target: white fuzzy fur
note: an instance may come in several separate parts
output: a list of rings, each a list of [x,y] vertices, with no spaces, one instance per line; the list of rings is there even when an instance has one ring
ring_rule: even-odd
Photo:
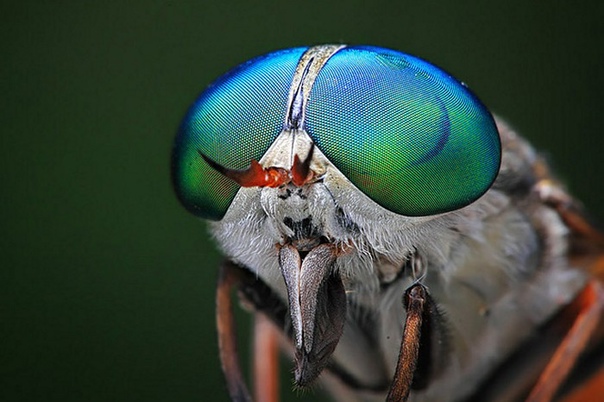
[[[377,345],[368,344],[355,331],[355,325],[347,325],[344,336],[334,354],[334,359],[360,381],[369,385],[387,381],[392,376],[397,359],[405,314],[401,301],[406,287],[420,279],[442,310],[449,330],[451,354],[448,364],[426,390],[411,395],[412,401],[432,401],[455,400],[469,394],[480,381],[541,323],[577,292],[583,279],[577,271],[568,269],[565,257],[565,228],[556,214],[545,207],[524,200],[520,203],[494,187],[473,204],[453,212],[436,216],[415,218],[397,215],[379,206],[348,181],[316,148],[310,168],[322,175],[322,180],[301,189],[306,197],[291,196],[286,201],[277,197],[284,189],[264,188],[241,188],[223,220],[212,224],[212,231],[223,252],[235,262],[249,268],[287,300],[285,288],[277,260],[277,244],[283,244],[293,232],[282,222],[286,216],[298,221],[309,216],[320,233],[343,250],[334,267],[341,274],[349,298],[369,311],[378,324],[376,331]],[[264,165],[290,168],[294,153],[305,158],[311,142],[304,132],[283,132],[261,161]],[[502,171],[509,175],[526,174],[534,156],[532,149],[500,122],[504,149]],[[390,280],[414,252],[425,260],[425,271],[420,278],[405,274],[403,281],[381,292],[380,280]],[[542,247],[543,240],[535,228],[535,218],[545,222],[554,234],[555,254],[547,256],[546,267]],[[357,226],[350,231],[337,220],[337,208],[341,208],[345,217]],[[351,312],[349,320],[360,319]]]

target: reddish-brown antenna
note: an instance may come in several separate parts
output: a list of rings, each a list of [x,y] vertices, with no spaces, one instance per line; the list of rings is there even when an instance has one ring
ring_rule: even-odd
[[[314,176],[314,172],[310,169],[310,165],[313,154],[314,148],[314,143],[312,143],[309,152],[307,156],[303,162],[301,162],[297,154],[294,157],[293,164],[291,168],[291,180],[293,184],[299,187],[309,182]]]
[[[263,168],[261,164],[256,160],[252,160],[249,168],[244,170],[238,170],[227,168],[217,163],[198,150],[199,155],[213,168],[225,176],[233,180],[243,187],[277,187],[290,182],[299,187],[300,187],[314,179],[315,173],[310,169],[310,165],[314,149],[314,143],[313,143],[305,160],[301,162],[297,154],[294,157],[293,164],[290,171],[279,167],[273,167]]]
[[[198,150],[198,152],[205,161],[213,168],[225,176],[233,180],[243,187],[277,187],[290,181],[289,173],[286,169],[274,167],[264,168],[255,160],[252,160],[249,168],[245,170],[236,170],[227,168],[215,162]]]

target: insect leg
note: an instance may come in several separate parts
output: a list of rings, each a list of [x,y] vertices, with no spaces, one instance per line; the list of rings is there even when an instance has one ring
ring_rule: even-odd
[[[237,349],[236,340],[236,332],[231,299],[231,291],[235,285],[239,282],[235,266],[226,261],[221,267],[218,281],[216,297],[216,317],[220,358],[223,372],[227,383],[228,391],[232,401],[237,402],[251,402],[251,398],[242,376]]]
[[[604,290],[599,282],[592,279],[569,307],[578,309],[574,318],[572,325],[550,360],[527,398],[527,402],[544,402],[552,400],[557,390],[561,386],[575,364],[577,359],[587,346],[589,342],[596,332],[604,306]]]
[[[591,402],[601,397],[604,393],[604,368],[601,368],[597,373],[583,383],[581,385],[578,389],[574,390],[567,396],[562,399],[562,402]]]
[[[407,307],[407,315],[396,370],[386,401],[391,402],[406,401],[410,391],[418,359],[421,336],[421,332],[424,310],[427,304],[427,291],[423,285],[418,283],[413,285],[406,291],[405,296]]]
[[[254,382],[254,393],[256,402],[277,402],[279,398],[279,377],[278,344],[278,335],[277,330],[272,322],[262,313],[256,311],[254,322]]]

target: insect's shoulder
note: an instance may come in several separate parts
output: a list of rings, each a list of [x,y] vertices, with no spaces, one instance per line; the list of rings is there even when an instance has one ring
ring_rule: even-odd
[[[496,119],[502,142],[502,158],[501,171],[493,187],[504,192],[517,201],[525,211],[529,213],[537,230],[544,232],[546,238],[564,237],[567,243],[567,254],[569,263],[588,272],[604,282],[604,232],[586,212],[581,202],[572,196],[561,181],[556,176],[546,158],[534,149],[530,143],[518,134],[506,123],[500,119]]]

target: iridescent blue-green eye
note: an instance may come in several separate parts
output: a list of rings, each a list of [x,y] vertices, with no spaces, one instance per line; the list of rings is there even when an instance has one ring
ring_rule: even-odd
[[[252,159],[259,160],[283,128],[289,88],[298,62],[306,48],[294,48],[276,52],[255,58],[237,67],[217,80],[202,93],[192,106],[182,122],[175,141],[172,158],[172,179],[179,198],[185,207],[195,214],[204,218],[217,220],[222,218],[239,189],[238,185],[209,166],[200,156],[200,152],[221,165],[233,169],[246,169]]]
[[[395,213],[410,216],[425,216],[451,211],[470,204],[488,190],[498,173],[501,155],[499,136],[492,116],[480,101],[461,83],[437,67],[407,54],[377,47],[336,47],[322,60],[318,72],[308,73],[315,56],[302,58],[307,48],[297,48],[271,53],[243,64],[216,81],[198,99],[189,111],[180,128],[173,152],[173,180],[180,199],[189,210],[203,218],[222,219],[240,187],[206,163],[200,153],[228,169],[246,169],[252,159],[259,160],[288,123],[299,118],[300,127],[289,127],[305,130],[325,156],[359,189],[378,204]],[[314,78],[299,88],[300,74],[308,74]],[[299,89],[308,97],[298,99],[287,97]]]
[[[501,152],[498,132],[491,114],[465,86],[438,68],[420,59],[398,52],[376,47],[356,46],[342,49],[330,58],[317,77],[311,93],[306,112],[306,129],[316,144],[331,162],[358,188],[380,205],[396,213],[409,216],[430,215],[454,210],[469,204],[488,190],[498,172]]]

